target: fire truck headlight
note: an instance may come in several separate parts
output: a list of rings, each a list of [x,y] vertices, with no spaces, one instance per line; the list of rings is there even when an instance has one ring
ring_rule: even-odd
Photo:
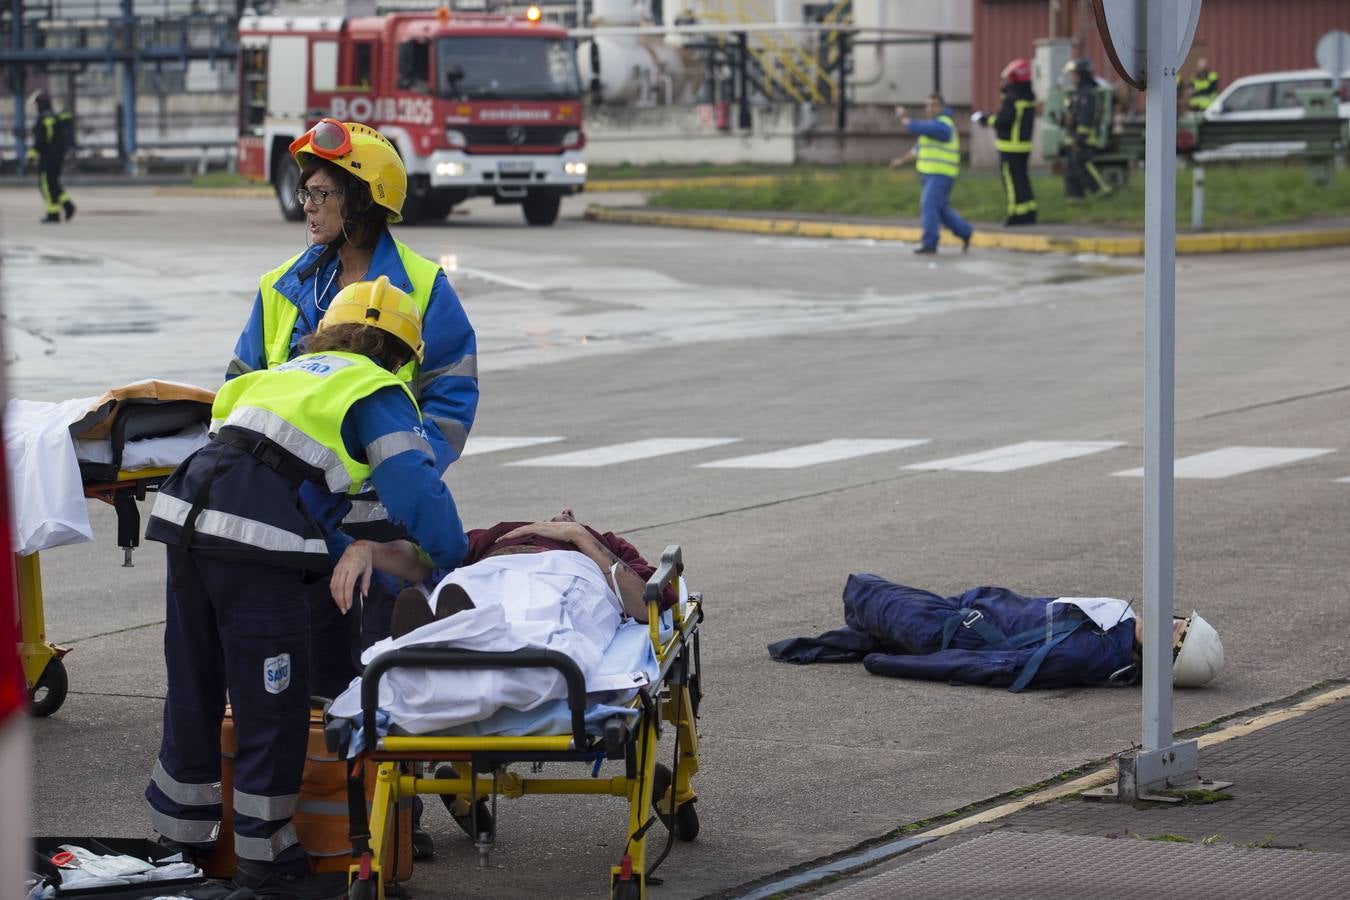
[[[584,162],[577,161],[573,162],[568,162],[564,164],[564,172],[566,175],[579,176],[583,176],[587,173],[588,165]]]
[[[575,129],[571,129],[564,133],[561,140],[561,146],[565,147],[574,147],[579,145],[581,140],[581,134],[579,130]]]
[[[467,138],[464,132],[457,129],[447,128],[445,133],[446,141],[450,147],[463,147],[467,146]]]
[[[442,162],[436,164],[435,172],[438,176],[449,177],[457,177],[463,175],[465,171],[465,166],[457,162]]]

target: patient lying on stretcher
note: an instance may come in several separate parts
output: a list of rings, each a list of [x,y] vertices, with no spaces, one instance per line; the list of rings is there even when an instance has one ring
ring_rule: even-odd
[[[605,650],[625,619],[647,620],[643,590],[654,569],[629,542],[611,533],[601,533],[577,522],[569,509],[545,523],[509,522],[470,532],[466,563],[443,577],[427,597],[405,591],[396,605],[392,637],[376,643],[362,655],[365,664],[388,650],[414,645],[500,651],[531,647],[557,650],[568,655],[588,678],[598,672]],[[378,701],[397,727],[409,733],[423,734],[485,719],[499,709],[530,710],[566,694],[561,674],[551,669],[492,670],[488,671],[393,669],[382,678]],[[384,543],[358,541],[349,547],[333,573],[331,584],[334,601],[345,610],[354,592],[366,590],[374,568],[416,582],[432,575],[412,544],[402,541]],[[359,714],[359,687],[356,681],[334,702],[331,712],[339,717]],[[667,586],[661,606],[663,611],[676,601],[675,592]]]

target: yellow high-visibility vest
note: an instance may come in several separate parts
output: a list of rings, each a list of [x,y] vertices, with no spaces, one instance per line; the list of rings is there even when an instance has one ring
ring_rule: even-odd
[[[916,169],[920,174],[943,175],[954,178],[958,176],[960,159],[959,139],[954,122],[950,116],[943,114],[936,117],[936,120],[945,124],[950,128],[951,136],[949,140],[942,141],[923,135],[919,135]]]

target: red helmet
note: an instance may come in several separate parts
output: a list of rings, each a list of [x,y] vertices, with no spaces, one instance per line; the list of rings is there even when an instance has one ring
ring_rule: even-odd
[[[1022,58],[1012,60],[1006,65],[1001,74],[1001,78],[1007,83],[1027,83],[1031,81],[1031,65],[1028,59]]]

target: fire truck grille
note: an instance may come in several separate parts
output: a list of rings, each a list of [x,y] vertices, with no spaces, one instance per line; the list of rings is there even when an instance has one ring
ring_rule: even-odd
[[[469,145],[520,146],[560,146],[564,135],[567,131],[572,130],[572,126],[511,125],[513,126],[471,126],[462,128]]]

